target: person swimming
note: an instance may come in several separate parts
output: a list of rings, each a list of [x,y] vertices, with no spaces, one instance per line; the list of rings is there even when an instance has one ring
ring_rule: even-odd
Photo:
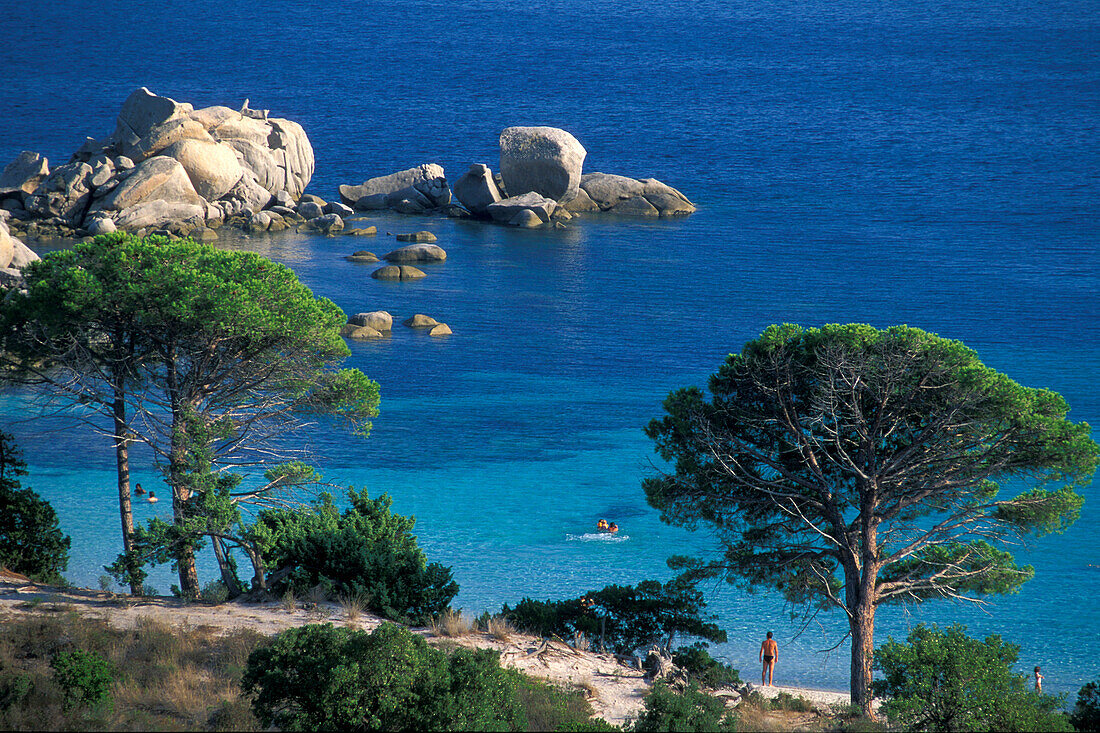
[[[619,529],[617,524],[613,522],[608,525],[607,530],[610,533],[616,533]]]
[[[604,532],[609,531],[609,526],[607,521],[603,519],[599,519],[597,526],[597,531]]]
[[[146,491],[142,487],[140,483],[137,483],[133,493],[136,496],[146,495]]]
[[[149,490],[148,495],[146,500],[150,503],[155,503],[159,501],[154,492]]]

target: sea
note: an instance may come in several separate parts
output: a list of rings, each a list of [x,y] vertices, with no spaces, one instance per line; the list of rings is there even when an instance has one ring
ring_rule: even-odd
[[[590,216],[559,230],[523,230],[437,217],[370,216],[377,239],[294,234],[222,239],[226,246],[254,250],[291,267],[310,288],[350,313],[383,309],[401,319],[422,312],[450,325],[453,336],[433,339],[399,325],[385,340],[352,343],[348,363],[381,384],[382,410],[366,440],[320,423],[303,436],[327,481],[391,495],[395,511],[417,517],[416,533],[429,558],[451,566],[462,588],[454,604],[472,616],[519,600],[573,597],[609,584],[671,578],[667,556],[717,552],[713,536],[666,525],[646,503],[640,482],[665,468],[642,431],[671,389],[704,383],[725,358],[774,322],[907,324],[967,343],[990,366],[1026,385],[1058,391],[1069,401],[1072,419],[1100,426],[1100,13],[1094,0],[712,0],[636,2],[437,0],[335,2],[5,1],[0,16],[0,165],[27,148],[61,164],[86,138],[108,136],[122,101],[139,86],[196,106],[249,104],[301,123],[315,148],[317,169],[307,191],[334,200],[337,186],[429,162],[442,164],[452,182],[473,162],[499,168],[498,135],[508,125],[550,125],[571,131],[588,150],[584,170],[660,179],[684,192],[699,208],[691,217],[650,221]],[[1042,665],[1048,691],[1071,694],[1100,675],[1100,490],[1093,484],[1077,524],[1018,551],[1036,575],[1020,592],[978,607],[943,602],[879,609],[876,640],[902,639],[916,623],[965,623],[972,635],[998,634],[1020,647],[1019,671]],[[111,449],[95,427],[52,414],[23,393],[0,396],[0,426],[16,435],[29,465],[28,484],[52,502],[73,542],[68,579],[93,588],[120,546]],[[711,651],[754,679],[760,642],[770,629],[780,644],[777,683],[845,690],[849,667],[845,620],[837,613],[802,616],[767,589],[751,594],[722,583],[704,586],[711,611],[730,637]],[[396,232],[433,231],[449,256],[415,283],[371,280],[371,267],[343,259],[355,249],[389,252]],[[167,493],[155,468],[142,462],[135,479]],[[171,515],[166,502],[136,505],[137,519]],[[614,540],[593,533],[600,517],[623,528]],[[173,575],[160,567],[149,581],[166,594]],[[212,560],[204,555],[200,579],[214,579]]]

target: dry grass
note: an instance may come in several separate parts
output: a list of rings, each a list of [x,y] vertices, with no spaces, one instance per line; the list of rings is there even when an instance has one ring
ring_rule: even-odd
[[[431,630],[434,635],[453,638],[464,637],[474,632],[474,623],[459,613],[447,608],[431,625]]]
[[[338,600],[339,605],[345,617],[349,621],[357,621],[367,609],[367,603],[365,598],[359,594],[341,596]]]
[[[513,635],[518,633],[517,629],[507,619],[502,616],[493,616],[488,619],[486,627],[487,632],[496,640],[504,642],[510,642]]]
[[[0,698],[0,729],[5,730],[250,730],[259,728],[246,700],[241,698],[239,681],[250,652],[268,640],[254,631],[239,629],[220,636],[212,626],[174,626],[146,618],[138,620],[133,629],[112,629],[104,620],[69,614],[44,614],[7,621],[0,627]],[[114,669],[113,708],[64,710],[61,691],[53,683],[49,662],[55,654],[76,649],[94,651],[107,659]]]
[[[573,647],[579,651],[585,652],[589,650],[591,646],[590,640],[588,638],[583,632],[577,631],[574,635],[572,642]]]
[[[573,683],[584,693],[587,700],[599,699],[599,688],[594,683],[591,678],[581,678]]]
[[[281,599],[281,604],[284,610],[288,612],[294,612],[297,608],[297,599],[292,590],[287,589]]]

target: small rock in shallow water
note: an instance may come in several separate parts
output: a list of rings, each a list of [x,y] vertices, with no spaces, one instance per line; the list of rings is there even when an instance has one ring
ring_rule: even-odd
[[[443,336],[452,335],[452,332],[448,325],[444,323],[439,323],[428,331],[428,336],[438,337]]]
[[[353,262],[358,262],[369,263],[378,262],[379,258],[374,253],[364,250],[360,250],[345,258]]]
[[[440,324],[437,320],[429,316],[422,314],[415,314],[403,322],[404,325],[410,328],[430,328]]]
[[[415,267],[404,265],[399,266],[393,265],[388,265],[372,272],[371,276],[376,279],[405,281],[423,278],[427,275],[422,271]]]
[[[396,240],[400,242],[421,243],[433,243],[437,241],[436,235],[428,231],[421,231],[409,234],[400,234],[396,235]]]

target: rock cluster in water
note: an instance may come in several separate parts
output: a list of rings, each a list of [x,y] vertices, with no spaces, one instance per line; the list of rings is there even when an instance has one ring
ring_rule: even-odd
[[[249,231],[274,231],[311,222],[313,228],[329,233],[342,230],[350,208],[303,194],[314,172],[314,151],[300,124],[248,108],[248,100],[238,109],[216,106],[199,109],[153,93],[143,87],[128,96],[119,113],[114,131],[102,140],[89,138],[67,163],[51,169],[43,156],[26,150],[0,172],[0,209],[7,211],[11,226],[29,237],[40,239],[87,237],[119,230],[196,234],[199,239],[215,239],[214,229],[228,222]]]
[[[198,109],[140,88],[125,99],[112,133],[104,139],[88,138],[66,163],[51,169],[45,157],[26,150],[0,172],[0,209],[14,234],[41,240],[88,237],[119,230],[189,235],[206,242],[217,238],[215,228],[227,223],[253,233],[305,227],[331,235],[345,230],[345,218],[357,211],[390,210],[406,214],[439,213],[494,221],[521,227],[561,226],[575,215],[601,211],[637,217],[665,217],[692,213],[696,208],[682,193],[656,180],[581,171],[588,152],[571,133],[552,127],[508,127],[500,133],[500,173],[494,174],[486,164],[473,164],[450,188],[442,166],[430,163],[339,188],[340,201],[329,202],[304,192],[314,172],[314,151],[302,127],[297,122],[269,116],[268,110],[216,106]],[[405,279],[419,276],[414,268],[398,264],[375,277]],[[355,229],[347,233],[366,234],[370,230]]]
[[[521,227],[556,226],[578,214],[602,212],[639,217],[667,217],[693,213],[696,207],[681,192],[655,179],[636,179],[597,172],[581,174],[586,150],[569,132],[551,127],[508,127],[500,134],[500,174],[494,174],[487,164],[475,163],[449,187],[442,166],[432,163],[368,180],[358,186],[346,185],[339,186],[340,201],[358,211],[388,209],[413,215],[436,210],[452,216],[481,218]]]

